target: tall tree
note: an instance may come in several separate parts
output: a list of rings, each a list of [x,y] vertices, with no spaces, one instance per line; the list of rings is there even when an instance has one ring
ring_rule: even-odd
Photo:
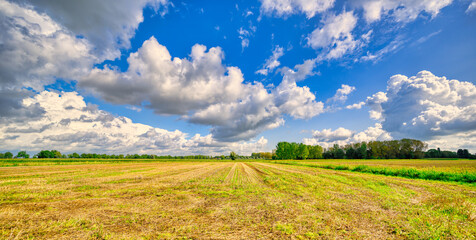
[[[17,158],[29,158],[29,154],[26,153],[26,151],[22,151],[18,152],[18,153],[16,157]]]
[[[13,158],[13,154],[11,152],[7,152],[4,154],[4,158],[10,159]]]
[[[234,152],[232,152],[234,151],[230,152],[230,158],[231,160],[235,160],[236,159],[238,155]]]
[[[308,146],[302,143],[300,143],[298,147],[298,149],[297,158],[300,159],[304,160],[308,158],[309,154],[309,151]]]
[[[318,159],[322,158],[323,150],[321,146],[317,145],[313,146],[308,146],[309,152],[309,158],[312,159]]]

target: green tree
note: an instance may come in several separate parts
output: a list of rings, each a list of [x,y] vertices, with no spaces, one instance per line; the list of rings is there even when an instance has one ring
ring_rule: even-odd
[[[233,152],[230,152],[230,158],[231,160],[235,160],[238,156],[235,152],[231,151]]]
[[[317,145],[313,146],[308,146],[309,152],[309,159],[319,159],[323,157],[322,155],[323,153],[323,148],[321,146]]]
[[[4,158],[10,159],[13,158],[13,154],[11,152],[7,152],[4,154]]]
[[[364,142],[363,141],[360,145],[360,147],[356,149],[356,158],[359,159],[366,159],[367,157],[367,144]]]
[[[52,153],[50,152],[52,151],[47,150],[44,150],[40,151],[37,155],[38,158],[52,158],[54,157]]]
[[[18,152],[18,153],[16,157],[17,158],[29,158],[29,154],[26,153],[26,151],[22,151]]]
[[[308,146],[302,143],[301,142],[298,146],[298,148],[297,159],[301,159],[303,160],[307,159],[309,155],[309,151]]]
[[[345,154],[347,159],[352,159],[356,158],[356,152],[352,146],[351,146],[347,148]]]
[[[52,157],[53,158],[61,158],[62,156],[62,155],[59,151],[55,150],[53,150],[51,151]]]
[[[277,159],[291,159],[292,156],[291,151],[291,144],[287,142],[279,142],[276,147],[276,155]]]
[[[335,153],[335,155],[334,155],[336,159],[344,159],[345,153],[343,150],[344,149],[338,148]]]

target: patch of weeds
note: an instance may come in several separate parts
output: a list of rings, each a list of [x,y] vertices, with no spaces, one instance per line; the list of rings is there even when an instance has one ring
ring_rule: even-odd
[[[93,225],[92,231],[88,239],[100,240],[104,240],[111,239],[110,235],[105,232],[102,226]]]
[[[28,182],[24,181],[10,181],[8,182],[4,182],[0,184],[0,186],[4,186],[15,185],[24,185]]]
[[[293,234],[294,230],[293,226],[290,224],[281,224],[279,223],[275,225],[275,229],[287,235],[289,235]]]
[[[323,165],[303,164],[292,162],[282,163],[278,163],[281,164],[292,165],[327,169],[345,171],[359,172],[380,175],[401,177],[414,179],[418,179],[433,180],[455,182],[472,183],[476,183],[476,172],[448,172],[433,170],[421,170],[414,168],[399,168],[377,167],[363,165],[359,165],[355,167],[348,166],[344,165]]]

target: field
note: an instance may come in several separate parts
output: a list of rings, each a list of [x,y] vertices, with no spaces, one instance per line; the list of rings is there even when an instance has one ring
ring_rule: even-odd
[[[455,172],[461,172],[465,171],[476,172],[476,160],[423,160],[325,160],[303,161],[300,162],[311,164],[322,165],[362,165],[375,166],[396,168],[405,167],[411,167],[419,169],[431,170],[431,169],[444,171]]]
[[[59,239],[279,239],[333,239],[337,238],[372,239],[473,239],[476,234],[476,185],[469,183],[450,182],[404,178],[303,166],[279,164],[264,161],[234,162],[205,161],[119,162],[72,162],[25,162],[2,163],[0,169],[0,239]],[[346,161],[344,160],[301,162],[306,164],[337,165],[350,165],[354,164],[394,168],[411,167],[453,172],[476,172],[476,161],[454,160],[441,161],[425,160]]]

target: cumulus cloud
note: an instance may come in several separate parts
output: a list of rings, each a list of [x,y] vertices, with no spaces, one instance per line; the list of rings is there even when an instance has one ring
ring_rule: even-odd
[[[328,99],[327,102],[342,103],[344,103],[347,99],[348,95],[354,91],[355,89],[355,87],[344,84],[342,84],[340,88],[336,91],[336,93],[333,97]]]
[[[133,1],[125,0],[104,0],[100,1],[90,0],[73,1],[51,0],[25,0],[33,5],[36,11],[47,14],[55,21],[76,34],[84,37],[90,41],[95,47],[95,53],[102,55],[106,59],[113,59],[120,56],[119,48],[130,48],[130,39],[134,36],[135,31],[143,20],[143,11],[144,7],[149,6],[163,14],[167,11],[169,4],[167,0],[137,0]]]
[[[28,89],[41,91],[44,85],[51,84],[58,78],[73,79],[86,73],[97,58],[90,54],[92,47],[88,40],[78,38],[70,31],[54,21],[46,14],[36,12],[30,4],[21,4],[0,0],[0,47],[0,116],[26,116],[31,114],[42,114],[38,108],[22,109],[22,100],[34,94]]]
[[[272,54],[265,62],[262,68],[255,72],[258,74],[265,75],[266,75],[271,71],[280,66],[279,58],[283,56],[284,54],[284,50],[282,47],[276,46]]]
[[[346,109],[361,109],[363,105],[364,107],[365,103],[366,102],[361,102],[357,103],[349,105],[346,106]]]
[[[382,92],[378,92],[366,98],[365,104],[371,108],[369,112],[370,116],[371,119],[378,120],[383,120],[382,111],[383,113],[382,103],[383,103],[389,100],[388,99],[386,93]]]
[[[297,64],[293,69],[286,67],[284,67],[279,70],[283,76],[283,78],[288,80],[291,81],[301,81],[312,75],[316,75],[316,74],[313,70],[316,64],[316,59],[307,59],[309,60],[305,60],[302,64]]]
[[[274,96],[267,91],[260,83],[256,85],[248,85],[247,92],[240,101],[225,103],[224,102],[211,105],[207,108],[196,112],[189,118],[189,122],[207,125],[212,125],[211,132],[214,138],[224,141],[235,141],[243,139],[248,139],[255,136],[262,131],[274,128],[284,124],[284,121],[281,117],[281,111],[274,103]]]
[[[222,63],[224,53],[219,47],[211,48],[207,51],[206,47],[198,44],[193,47],[189,59],[172,58],[166,47],[159,44],[156,39],[152,37],[136,52],[131,54],[128,59],[129,68],[125,73],[109,67],[102,69],[96,68],[87,76],[80,80],[79,86],[106,100],[117,104],[142,105],[151,109],[160,114],[176,114],[181,115],[190,122],[212,126],[211,132],[215,138],[224,141],[236,141],[252,138],[262,131],[280,126],[284,123],[281,115],[286,114],[296,118],[310,118],[322,112],[323,103],[315,101],[315,95],[310,92],[309,88],[296,86],[295,81],[305,75],[310,74],[308,65],[299,66],[295,70],[289,70],[284,75],[282,83],[270,91],[266,90],[260,83],[248,84],[243,83],[243,76],[239,68],[233,67],[225,67]]]
[[[307,38],[308,45],[314,49],[323,49],[324,55],[320,58],[329,59],[337,59],[354,50],[361,45],[361,40],[355,40],[351,32],[353,31],[357,23],[357,18],[352,11],[346,12],[345,11],[338,15],[330,14],[323,22],[323,26],[314,30]],[[365,39],[370,36],[364,35]]]
[[[306,14],[308,19],[314,17],[316,13],[320,13],[325,11],[333,7],[335,0],[261,0],[261,11],[266,14],[274,14],[279,17],[285,17],[293,14],[302,13]]]
[[[389,15],[399,22],[409,22],[414,20],[423,12],[430,14],[433,18],[439,13],[441,9],[451,4],[453,0],[422,0],[418,1],[410,0],[366,0],[362,2],[362,6],[364,10],[364,16],[367,22],[373,22],[381,19],[382,15]]]
[[[208,49],[204,46],[198,44],[193,47],[189,59],[172,58],[166,47],[160,44],[152,36],[149,40],[145,41],[140,49],[136,53],[131,53],[128,59],[129,67],[126,72],[120,72],[116,69],[107,66],[103,69],[94,68],[90,74],[82,78],[79,82],[79,86],[88,90],[108,101],[117,104],[141,105],[144,101],[148,103],[147,107],[154,109],[155,113],[166,114],[186,114],[192,110],[205,108],[213,104],[231,102],[244,94],[243,76],[239,68],[233,67],[226,67],[222,65],[223,51],[218,47]]]
[[[270,92],[269,92],[259,83],[253,86],[249,86],[249,92],[246,97],[237,102],[216,104],[197,112],[191,116],[189,120],[194,123],[213,125],[211,132],[214,137],[222,141],[234,141],[242,139],[248,139],[256,135],[260,132],[278,127],[284,124],[282,115],[286,114],[291,116],[296,119],[308,119],[324,112],[324,103],[316,101],[315,95],[311,93],[309,88],[296,86],[295,81],[283,80],[281,84]]]
[[[476,130],[476,86],[469,82],[464,82],[456,80],[449,80],[445,77],[438,77],[428,71],[421,71],[415,76],[409,77],[402,75],[393,75],[388,82],[386,93],[380,92],[367,99],[367,103],[374,113],[382,122],[383,129],[396,135],[409,136],[421,139],[430,139],[436,136],[442,136],[456,134],[462,132]]]
[[[344,145],[352,143],[362,142],[377,141],[391,140],[392,138],[389,133],[382,129],[382,125],[378,123],[371,127],[361,132],[357,132],[347,129],[340,127],[335,130],[329,129],[324,129],[320,131],[312,131],[312,138],[304,138],[303,143],[311,145],[319,145],[326,148],[333,146],[335,144]]]
[[[455,151],[458,149],[467,149],[473,153],[476,151],[476,131],[472,130],[474,131],[469,131],[459,132],[455,134],[444,136],[436,136],[430,139],[425,141],[430,149],[432,148],[437,149],[435,148],[440,148],[443,150],[451,150]]]
[[[28,149],[33,152],[54,147],[64,152],[100,152],[117,154],[122,153],[138,153],[183,155],[188,154],[225,154],[232,150],[244,154],[265,150],[267,146],[267,140],[263,138],[249,142],[219,143],[210,135],[204,136],[196,135],[192,137],[178,130],[170,131],[132,122],[129,118],[115,116],[107,112],[100,110],[96,106],[86,104],[83,98],[75,92],[65,92],[59,93],[44,91],[34,96],[24,99],[22,103],[24,108],[36,107],[41,109],[44,113],[39,117],[22,118],[18,116],[11,118],[0,118],[0,150],[13,150]]]
[[[243,83],[243,76],[239,68],[225,66],[222,62],[224,54],[220,47],[208,48],[198,44],[193,47],[189,57],[181,59],[172,57],[165,46],[160,45],[154,37],[146,41],[138,51],[130,54],[128,71],[123,72],[112,66],[91,69],[93,65],[107,58],[118,57],[118,49],[129,47],[129,41],[143,18],[141,9],[148,5],[157,8],[167,5],[167,1],[117,1],[113,3],[106,1],[93,4],[89,1],[74,3],[49,0],[24,0],[21,4],[0,0],[0,14],[2,29],[0,36],[1,47],[0,52],[0,114],[2,126],[7,126],[5,134],[21,133],[33,138],[38,145],[63,141],[79,148],[80,141],[91,140],[91,145],[80,145],[86,149],[91,149],[95,146],[105,147],[122,141],[98,134],[102,131],[83,131],[79,128],[65,129],[63,134],[35,135],[57,129],[56,125],[69,126],[76,122],[101,124],[87,113],[75,118],[65,118],[42,125],[33,119],[50,119],[53,110],[44,105],[46,100],[56,97],[42,97],[48,93],[34,94],[42,91],[44,86],[53,83],[58,78],[67,80],[72,79],[78,80],[78,87],[114,104],[123,104],[138,112],[142,106],[153,109],[158,114],[180,115],[188,121],[211,126],[209,138],[229,142],[227,146],[255,137],[262,131],[284,124],[283,115],[289,115],[295,118],[310,118],[322,112],[323,103],[316,101],[309,88],[297,86],[296,82],[311,74],[315,62],[307,61],[293,69],[287,69],[282,82],[278,87],[268,90],[258,83]],[[143,132],[144,127],[135,126],[130,128],[148,137],[154,136],[154,131]],[[251,26],[249,30],[240,29],[240,35],[248,37],[257,29]],[[4,135],[1,139],[23,139],[26,143],[25,135]],[[230,113],[213,119],[209,116],[216,115],[215,108]],[[279,65],[277,59],[269,62],[268,69],[274,69]],[[14,124],[21,122],[31,124],[28,128],[22,129]],[[134,143],[147,149],[148,144],[140,145],[145,139],[140,138]],[[61,112],[65,114],[74,107],[69,107]],[[157,142],[157,148],[165,144]],[[115,118],[117,122],[125,119]],[[57,100],[64,99],[62,94]],[[29,87],[35,91],[25,90]],[[107,126],[114,123],[106,122]]]
[[[2,0],[0,0],[0,24],[2,31],[0,31],[0,41],[2,46],[0,49],[0,89],[12,88],[29,87],[40,91],[44,85],[52,83],[57,78],[73,79],[87,72],[88,68],[93,64],[96,58],[89,53],[92,47],[85,39],[77,39],[74,34],[55,22],[47,15],[36,12],[30,5],[21,6],[17,4]]]

